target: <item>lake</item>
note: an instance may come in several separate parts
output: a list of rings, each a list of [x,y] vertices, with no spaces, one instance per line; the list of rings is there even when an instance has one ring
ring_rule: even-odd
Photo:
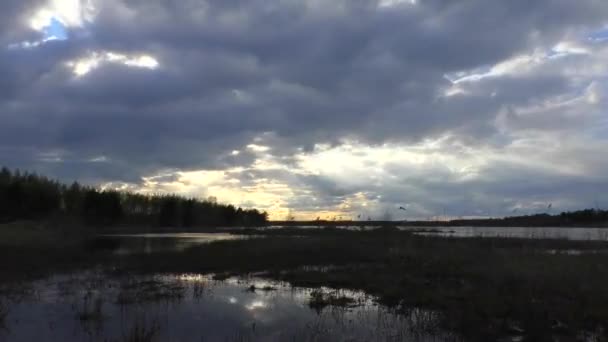
[[[400,227],[404,230],[415,230],[416,234],[460,238],[483,237],[527,238],[525,239],[556,239],[585,240],[608,241],[608,228],[586,228],[542,227],[435,227],[422,229],[419,227]]]
[[[101,245],[111,247],[115,255],[140,253],[147,254],[159,252],[179,252],[191,247],[218,241],[245,239],[260,237],[253,235],[238,235],[238,229],[233,229],[233,233],[154,233],[130,234],[116,234],[100,235],[99,239],[106,243]],[[430,228],[410,227],[398,227],[402,230],[412,230],[418,235],[460,238],[487,237],[521,238],[530,239],[556,239],[608,241],[608,228],[574,228],[552,227],[434,227]],[[345,226],[340,229],[356,230],[360,228],[353,226]],[[317,229],[319,228],[310,226],[303,229]],[[272,227],[268,229],[280,229],[280,227]],[[367,226],[367,230],[373,228]]]
[[[140,253],[141,254],[149,254],[159,252],[180,252],[193,246],[206,244],[219,241],[246,239],[254,237],[250,235],[243,235],[224,233],[152,233],[130,234],[109,234],[99,235],[95,242],[97,247],[112,249],[114,254],[121,255]]]
[[[517,238],[546,239],[592,240],[608,241],[608,228],[568,227],[497,227],[465,226],[461,227],[453,226],[422,227],[414,226],[397,225],[398,228],[405,231],[409,230],[421,235],[430,235],[446,237],[468,238],[473,237],[494,237]],[[350,230],[369,230],[379,228],[376,226],[342,225],[335,228]],[[299,226],[296,228],[309,229],[319,229],[324,226]],[[270,226],[263,229],[270,229],[274,230],[284,228],[281,226]]]
[[[0,341],[137,341],[146,336],[155,341],[408,341],[435,341],[456,340],[455,336],[442,332],[437,327],[436,313],[420,310],[409,310],[403,316],[375,303],[373,298],[363,293],[343,290],[295,288],[283,283],[256,278],[230,278],[223,281],[213,280],[211,276],[191,274],[144,276],[110,276],[100,271],[91,270],[74,274],[58,275],[13,289],[7,314],[0,332]],[[325,307],[313,303],[310,299],[320,295],[348,299],[345,307]],[[11,293],[11,289],[4,289],[4,293]]]

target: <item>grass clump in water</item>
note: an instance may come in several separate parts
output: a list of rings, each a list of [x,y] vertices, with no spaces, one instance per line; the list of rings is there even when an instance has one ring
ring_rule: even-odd
[[[5,329],[6,327],[6,319],[8,316],[9,311],[8,309],[8,305],[4,300],[0,300],[0,328]]]
[[[117,304],[131,304],[166,300],[167,301],[180,301],[184,296],[185,292],[185,288],[183,285],[175,283],[167,283],[156,280],[146,280],[142,281],[133,280],[123,283],[117,297]]]
[[[77,310],[76,315],[77,319],[82,322],[95,321],[99,321],[104,318],[103,311],[103,299],[100,297],[93,299],[91,293],[87,293],[84,298],[82,306]]]
[[[316,289],[311,292],[309,301],[308,303],[309,307],[317,311],[317,312],[321,312],[325,308],[329,306],[342,307],[348,307],[356,305],[356,300],[352,298],[343,295],[339,295],[336,293],[328,293],[320,289]]]
[[[157,341],[160,333],[160,325],[157,320],[154,320],[149,324],[143,319],[140,318],[135,320],[132,326],[127,334],[123,336],[123,342],[150,342]]]

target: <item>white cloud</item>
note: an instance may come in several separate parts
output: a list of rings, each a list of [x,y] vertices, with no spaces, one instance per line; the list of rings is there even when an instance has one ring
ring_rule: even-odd
[[[54,36],[48,36],[50,37],[45,37],[44,39],[36,41],[22,41],[24,42],[10,44],[8,47],[9,50],[20,49],[30,49],[38,47],[47,42],[58,40],[60,40],[58,37]]]
[[[495,78],[509,75],[524,74],[553,60],[575,55],[587,55],[592,54],[590,50],[582,44],[572,41],[562,41],[557,44],[551,49],[547,51],[538,50],[530,54],[516,56],[486,68],[480,68],[470,71],[464,71],[447,74],[444,77],[455,85],[468,82],[476,82],[488,78]]]
[[[378,7],[390,7],[399,5],[404,4],[408,4],[413,5],[417,4],[418,0],[380,0]]]
[[[45,6],[34,11],[29,20],[29,24],[32,29],[40,31],[51,25],[51,21],[55,19],[62,23],[65,27],[82,27],[88,22],[92,22],[96,15],[96,7],[92,0],[49,0]]]
[[[555,58],[564,57],[572,55],[587,55],[591,53],[590,49],[579,43],[574,41],[562,41],[553,47],[551,51],[548,55],[549,58]]]
[[[83,76],[95,69],[99,67],[104,63],[118,63],[133,67],[152,69],[156,69],[159,65],[158,61],[153,57],[148,55],[136,55],[132,56],[113,52],[92,52],[89,56],[76,60],[67,62],[66,65],[70,68],[76,76]]]
[[[532,55],[523,55],[512,58],[497,64],[485,70],[480,69],[467,72],[463,72],[446,75],[446,78],[454,84],[469,82],[474,82],[482,80],[486,78],[494,77],[498,77],[524,71],[534,66],[535,65],[543,62],[545,58],[543,54],[534,54]]]
[[[271,149],[269,146],[265,146],[256,144],[250,144],[246,146],[247,148],[248,149],[254,152],[258,152],[261,153],[269,151]]]

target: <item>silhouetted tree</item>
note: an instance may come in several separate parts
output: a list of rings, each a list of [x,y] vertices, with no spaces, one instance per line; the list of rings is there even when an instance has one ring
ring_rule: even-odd
[[[84,223],[102,225],[122,223],[131,224],[190,227],[201,226],[264,225],[268,220],[267,214],[254,210],[246,210],[229,205],[219,204],[216,198],[211,197],[205,201],[171,195],[149,195],[98,189],[81,185],[75,182],[68,186],[35,174],[22,173],[18,170],[13,172],[3,167],[0,171],[0,221],[11,221],[21,219],[41,219],[57,214],[81,219]]]

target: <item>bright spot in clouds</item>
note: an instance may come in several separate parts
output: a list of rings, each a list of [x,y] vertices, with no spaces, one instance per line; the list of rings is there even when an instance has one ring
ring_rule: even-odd
[[[270,150],[270,147],[266,146],[259,145],[255,144],[250,144],[246,146],[248,149],[254,152],[266,152]]]
[[[585,55],[590,53],[589,50],[577,43],[568,41],[564,41],[557,44],[551,49],[547,51],[535,51],[530,54],[516,56],[498,63],[492,66],[479,68],[469,71],[458,72],[445,75],[445,78],[454,84],[458,84],[466,82],[477,82],[487,78],[496,78],[511,75],[524,74],[529,72],[536,67],[540,66],[553,60],[573,55]],[[448,96],[456,94],[452,92]]]
[[[403,4],[409,4],[413,5],[417,4],[417,1],[419,0],[380,0],[379,5],[379,7],[389,7],[398,5]]]
[[[156,69],[159,65],[158,61],[154,58],[148,55],[131,56],[118,53],[109,52],[97,53],[99,52],[94,52],[87,57],[73,61],[67,62],[66,65],[71,68],[76,76],[82,76],[87,74],[100,66],[104,63],[117,63],[133,67],[152,69]]]
[[[31,28],[38,31],[42,31],[51,26],[54,20],[59,22],[66,27],[81,27],[87,22],[93,21],[96,10],[91,0],[49,0],[45,6],[35,11],[29,22]]]
[[[10,44],[8,49],[17,49],[15,48],[27,49],[36,48],[49,41],[64,40],[68,39],[68,30],[71,28],[84,28],[85,24],[94,20],[96,11],[95,8],[90,0],[49,0],[45,6],[34,11],[27,19],[28,26],[32,29],[41,33],[42,37],[34,41],[26,41]]]

